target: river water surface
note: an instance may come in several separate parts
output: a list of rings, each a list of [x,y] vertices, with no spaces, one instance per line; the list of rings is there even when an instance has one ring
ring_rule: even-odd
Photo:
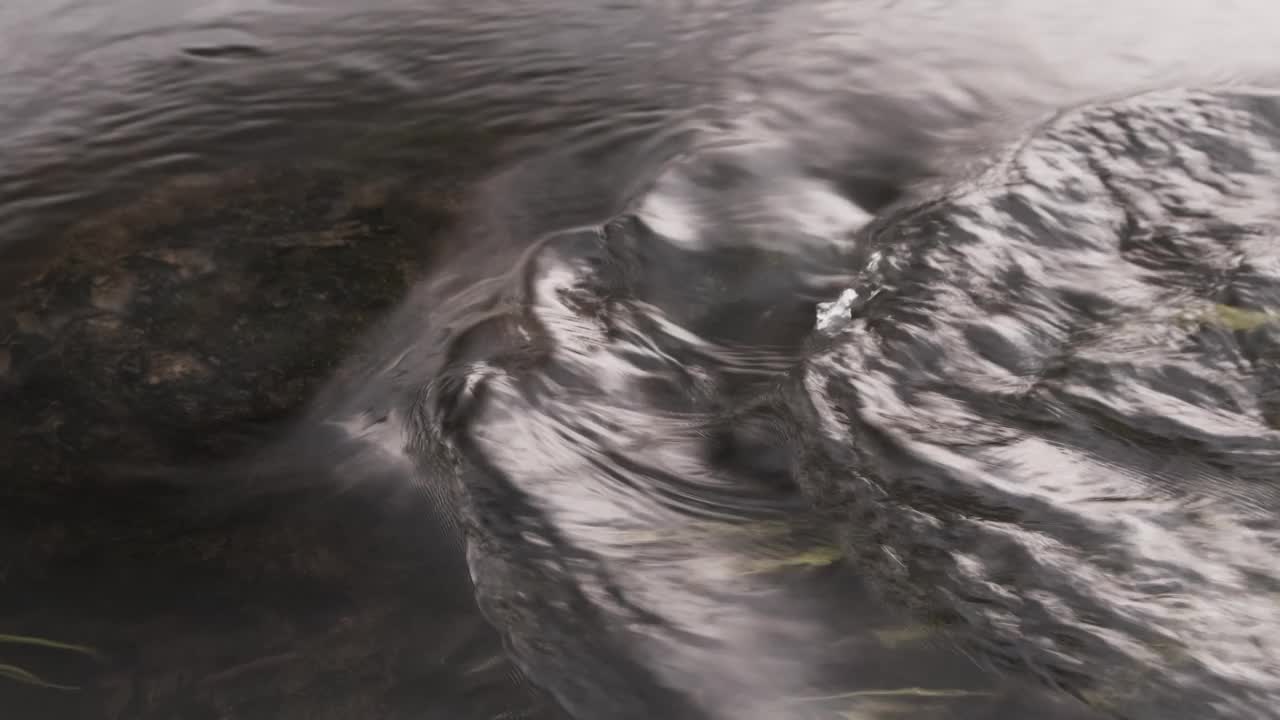
[[[1267,1],[1114,2],[1104,8],[1009,0],[541,2],[117,1],[0,7],[0,390],[5,554],[0,564],[0,632],[94,647],[96,654],[11,638],[0,647],[0,697],[30,718],[503,718],[805,720],[847,718],[1254,719],[1280,716],[1280,93],[1280,13]]]

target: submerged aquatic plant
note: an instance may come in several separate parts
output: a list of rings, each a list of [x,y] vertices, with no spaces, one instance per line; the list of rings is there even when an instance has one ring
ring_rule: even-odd
[[[812,548],[800,549],[794,552],[763,558],[754,558],[744,562],[741,574],[750,575],[772,572],[788,568],[801,567],[822,567],[836,563],[843,558],[843,554],[839,548],[832,546],[817,546]]]
[[[1212,327],[1234,332],[1249,332],[1272,324],[1280,319],[1280,314],[1268,309],[1254,310],[1226,304],[1214,304],[1201,308],[1182,312],[1178,317],[1180,323],[1188,328],[1203,327]]]
[[[784,704],[794,707],[812,706],[813,712],[807,716],[817,720],[836,718],[843,720],[877,720],[897,716],[918,717],[922,711],[940,709],[933,701],[942,701],[963,698],[986,698],[995,695],[991,691],[945,688],[901,687],[864,689],[828,695],[808,696],[794,696],[785,699]]]
[[[1224,304],[1216,304],[1205,320],[1210,323],[1234,331],[1244,331],[1253,330],[1273,322],[1277,319],[1277,315],[1270,311],[1258,310],[1251,310]]]
[[[728,543],[735,548],[734,554],[740,555],[736,574],[743,576],[772,573],[790,568],[818,568],[835,564],[843,558],[843,552],[830,540],[805,528],[785,521],[765,520],[745,522],[694,521],[679,528],[648,531],[628,531],[622,536],[636,545],[660,543]]]
[[[100,659],[100,653],[92,648],[85,646],[61,642],[39,637],[8,634],[0,634],[0,644],[18,645],[32,647],[38,647],[69,652],[96,659]],[[30,671],[15,664],[0,662],[0,677],[17,682],[47,689],[66,691],[78,691],[80,687],[51,682]]]

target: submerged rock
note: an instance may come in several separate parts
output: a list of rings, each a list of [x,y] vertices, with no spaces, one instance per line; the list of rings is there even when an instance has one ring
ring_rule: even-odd
[[[328,499],[338,469],[302,447],[288,466],[254,481],[239,461],[271,446],[293,426],[321,387],[362,347],[365,338],[424,271],[431,243],[453,224],[460,206],[452,185],[390,178],[365,181],[331,168],[284,167],[173,180],[125,205],[83,220],[25,264],[22,282],[0,298],[0,556],[0,632],[74,641],[100,650],[96,659],[29,644],[0,647],[0,664],[15,666],[47,683],[80,687],[78,693],[0,678],[0,704],[12,713],[43,717],[150,718],[554,717],[556,709],[525,686],[476,610],[467,579],[436,542],[429,518],[439,511],[424,500],[389,503],[377,488]],[[293,492],[219,512],[201,512],[200,498],[219,498],[217,482],[269,484],[289,476]]]
[[[845,515],[844,548],[889,598],[905,601],[991,664],[1032,674],[1116,718],[1273,718],[1280,703],[1280,571],[1280,487],[1274,474],[1280,441],[1274,422],[1280,337],[1267,319],[1280,302],[1280,100],[1267,94],[1171,92],[1072,110],[1047,123],[983,174],[942,197],[892,213],[866,231],[859,304],[818,343],[789,390],[800,485],[817,505]]]
[[[83,221],[54,243],[41,267],[7,297],[0,320],[6,360],[0,382],[0,446],[6,494],[20,495],[92,481],[160,464],[228,459],[262,441],[264,434],[295,414],[371,325],[401,298],[415,275],[421,241],[396,227],[380,199],[335,177],[298,169],[251,176],[177,181],[125,208]],[[438,221],[447,220],[447,207],[438,209]]]

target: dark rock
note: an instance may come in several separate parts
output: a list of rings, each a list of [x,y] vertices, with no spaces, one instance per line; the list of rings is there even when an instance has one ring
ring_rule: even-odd
[[[157,718],[438,718],[543,717],[552,711],[519,680],[492,632],[476,612],[469,585],[422,520],[434,511],[415,500],[392,505],[374,491],[350,493],[331,503],[324,490],[330,469],[304,457],[282,472],[313,478],[317,491],[262,502],[231,515],[200,513],[185,475],[204,478],[209,468],[230,468],[280,437],[424,269],[430,243],[451,225],[459,207],[454,186],[399,179],[355,180],[334,169],[291,167],[173,180],[124,206],[87,218],[25,261],[22,284],[0,295],[0,630],[88,644],[103,652],[100,662],[40,648],[0,648],[0,663],[13,663],[55,683],[83,686],[79,693],[32,687],[0,679],[0,705],[16,717]]]

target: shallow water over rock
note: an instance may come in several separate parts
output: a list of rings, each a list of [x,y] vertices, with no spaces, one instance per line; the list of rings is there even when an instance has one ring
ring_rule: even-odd
[[[0,9],[6,130],[0,137],[0,585],[0,701],[36,717],[205,717],[676,718],[1260,718],[1278,706],[1274,351],[1278,138],[1269,5],[1115,3],[1105,21],[1021,2],[879,3],[433,4],[385,2],[357,13],[322,2]],[[93,656],[39,638],[94,646]]]

